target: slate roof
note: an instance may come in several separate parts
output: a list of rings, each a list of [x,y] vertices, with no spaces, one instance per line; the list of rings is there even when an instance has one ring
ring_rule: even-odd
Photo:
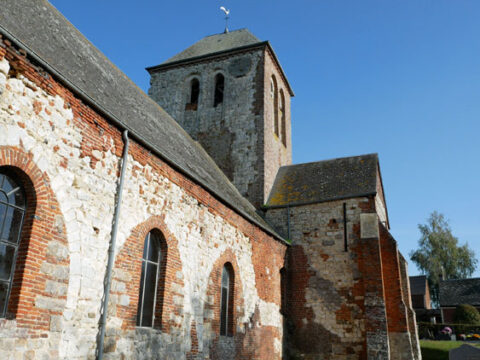
[[[371,195],[375,195],[377,191],[377,176],[378,154],[369,154],[360,156],[340,158],[316,162],[284,166],[280,168],[271,191],[266,207],[280,207],[329,201]]]
[[[166,64],[179,61],[225,51],[250,45],[264,43],[246,29],[241,29],[225,33],[217,34],[205,37],[183,51],[167,60],[162,64]]]
[[[470,278],[472,279],[450,280],[441,281],[439,285],[439,298],[441,307],[450,306],[456,306],[462,304],[468,304],[479,307],[480,305],[480,278]]]
[[[261,41],[247,29],[240,29],[224,33],[216,34],[205,37],[189,47],[159,65],[147,67],[146,70],[151,74],[157,71],[194,62],[201,61],[207,58],[211,58],[224,55],[228,53],[250,50],[256,48],[268,48],[274,60],[277,64],[281,75],[286,85],[291,96],[295,95],[276,54],[271,45],[268,41]]]
[[[409,279],[410,285],[411,295],[426,295],[427,285],[427,278],[424,274],[419,276],[410,276]]]
[[[0,33],[21,47],[47,70],[95,109],[106,116],[122,130],[128,130],[132,138],[149,149],[172,166],[193,179],[239,213],[277,238],[281,239],[257,212],[251,203],[240,195],[237,190],[228,180],[205,151],[157,104],[153,101],[95,47],[46,0],[0,0]]]

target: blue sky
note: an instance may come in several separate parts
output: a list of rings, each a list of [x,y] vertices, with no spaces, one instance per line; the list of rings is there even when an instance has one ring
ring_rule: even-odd
[[[312,0],[308,1],[266,0],[188,0],[161,1],[91,0],[76,1],[52,0],[53,4],[91,41],[144,90],[148,90],[149,80],[145,67],[158,64],[205,36],[223,31],[225,21],[219,8],[222,4],[231,10],[230,29],[247,28],[262,40],[270,40],[296,94],[292,104],[293,159],[297,163],[375,152],[379,154],[392,231],[405,257],[416,247],[419,236],[417,224],[424,222],[433,210],[441,211],[450,221],[454,233],[462,243],[467,241],[480,258],[480,47],[480,1],[446,0]],[[410,262],[410,275],[419,272]],[[480,276],[480,268],[474,275]]]

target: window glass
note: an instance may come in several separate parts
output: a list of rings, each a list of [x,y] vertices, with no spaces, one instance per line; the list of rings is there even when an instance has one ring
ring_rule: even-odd
[[[159,242],[155,234],[150,233],[149,240],[148,256],[147,259],[156,263],[158,263],[159,253],[160,253]]]
[[[8,241],[14,243],[18,243],[20,239],[20,234],[24,216],[24,211],[19,209],[14,209],[13,212],[13,217],[11,223],[11,225],[8,237]]]
[[[15,184],[9,177],[5,176],[4,177],[2,187],[2,191],[3,191],[8,194],[10,192],[15,188],[16,188]]]
[[[147,263],[146,266],[145,278],[144,293],[143,303],[142,322],[142,326],[152,327],[153,323],[154,307],[155,299],[155,295],[157,275],[157,266],[151,263]]]
[[[14,259],[15,251],[15,247],[13,246],[9,246],[4,244],[0,244],[0,281],[9,281],[10,279],[11,272]]]
[[[23,192],[21,188],[17,186],[11,190],[7,193],[9,203],[14,206],[23,207],[24,207],[24,197]]]
[[[220,335],[226,336],[229,335],[229,322],[231,322],[233,314],[233,302],[231,298],[231,285],[233,285],[231,282],[232,273],[230,269],[231,265],[227,263],[223,268],[222,272],[221,291],[220,317]]]
[[[4,221],[2,230],[0,238],[4,240],[8,240],[11,237],[10,234],[12,231],[12,225],[14,209],[13,207],[8,207],[4,215]]]
[[[156,298],[159,275],[159,271],[161,256],[160,242],[161,234],[154,231],[152,231],[145,237],[142,265],[141,280],[139,290],[139,300],[137,310],[137,326],[152,327],[154,323],[155,308],[157,299]]]
[[[8,283],[6,283],[0,282],[0,314],[4,314],[6,310],[7,301],[8,291],[9,288]]]
[[[0,191],[0,203],[7,203],[8,201],[7,195],[4,192]]]
[[[227,324],[228,318],[227,320],[228,300],[228,288],[226,288],[222,287],[221,294],[221,325],[220,334],[223,335],[227,335]]]
[[[6,168],[0,168],[0,317],[5,317],[8,299],[12,284],[20,235],[22,227],[25,210],[25,200],[24,191],[14,179],[14,178]]]
[[[139,293],[139,298],[137,310],[137,325],[140,326],[142,313],[143,301],[143,296],[144,292],[143,290],[144,286],[145,270],[145,263],[143,260],[142,262],[141,277]]]

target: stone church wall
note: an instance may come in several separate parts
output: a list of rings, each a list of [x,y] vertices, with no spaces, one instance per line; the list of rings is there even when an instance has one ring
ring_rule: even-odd
[[[382,281],[380,251],[378,236],[361,236],[361,215],[365,213],[374,217],[375,201],[369,198],[357,198],[346,200],[315,204],[268,210],[267,218],[277,226],[283,229],[285,235],[291,239],[292,245],[289,250],[288,274],[287,337],[289,355],[294,359],[364,359],[368,358],[387,359],[389,355],[385,305]],[[345,249],[345,240],[343,210],[344,202],[346,205],[347,223],[347,249]],[[288,211],[290,215],[289,225],[287,219]]]
[[[286,247],[238,215],[199,186],[132,141],[129,154],[117,243],[106,335],[105,359],[185,359],[224,358],[225,351],[231,359],[281,359],[283,348],[280,281]],[[123,144],[120,132],[44,71],[3,40],[0,44],[0,166],[11,165],[19,172],[27,189],[31,185],[29,208],[22,238],[23,249],[16,270],[16,290],[8,319],[0,319],[0,358],[5,359],[94,359],[104,279]],[[162,266],[163,296],[154,328],[137,328],[135,324],[142,252],[145,235],[154,228],[162,232],[166,241],[166,258]],[[219,336],[219,282],[222,266],[229,261],[234,268],[234,328],[232,337]]]
[[[286,315],[288,319],[285,333],[288,355],[293,359],[420,359],[420,352],[413,311],[409,299],[406,262],[399,252],[395,241],[382,223],[382,218],[376,214],[378,196],[351,199],[267,210],[267,219],[283,232],[284,236],[292,240],[292,245],[288,250],[287,276],[288,280]],[[344,203],[346,210],[346,234],[343,210]]]

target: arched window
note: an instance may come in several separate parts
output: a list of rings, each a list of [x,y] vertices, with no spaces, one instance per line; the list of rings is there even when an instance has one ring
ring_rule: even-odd
[[[214,107],[216,107],[220,104],[223,103],[224,93],[224,86],[225,80],[223,75],[221,74],[217,74],[215,78],[215,82],[214,101]]]
[[[5,317],[10,293],[11,291],[15,267],[26,206],[26,201],[23,187],[16,181],[14,175],[4,169],[0,168],[0,317]]]
[[[142,267],[138,306],[137,311],[137,326],[146,327],[153,327],[155,322],[155,317],[160,315],[156,305],[159,300],[157,298],[160,274],[163,254],[161,249],[162,245],[163,236],[161,232],[157,230],[152,230],[147,235],[145,239],[142,263]]]
[[[270,92],[272,104],[272,112],[274,119],[274,131],[277,136],[279,136],[279,131],[278,110],[278,97],[277,84],[276,80],[274,76],[272,76],[271,81],[271,87]]]
[[[190,83],[190,97],[189,102],[186,106],[186,110],[197,110],[198,106],[199,97],[200,89],[200,83],[198,79],[197,78],[193,78]]]
[[[227,336],[233,336],[234,320],[233,316],[234,302],[234,274],[232,265],[230,263],[226,263],[223,268],[222,272],[221,293],[221,304],[220,309],[221,313],[220,324],[220,335]]]
[[[285,98],[283,90],[283,89],[281,89],[280,92],[280,110],[281,130],[281,139],[284,146],[287,146],[286,131],[286,119]]]

